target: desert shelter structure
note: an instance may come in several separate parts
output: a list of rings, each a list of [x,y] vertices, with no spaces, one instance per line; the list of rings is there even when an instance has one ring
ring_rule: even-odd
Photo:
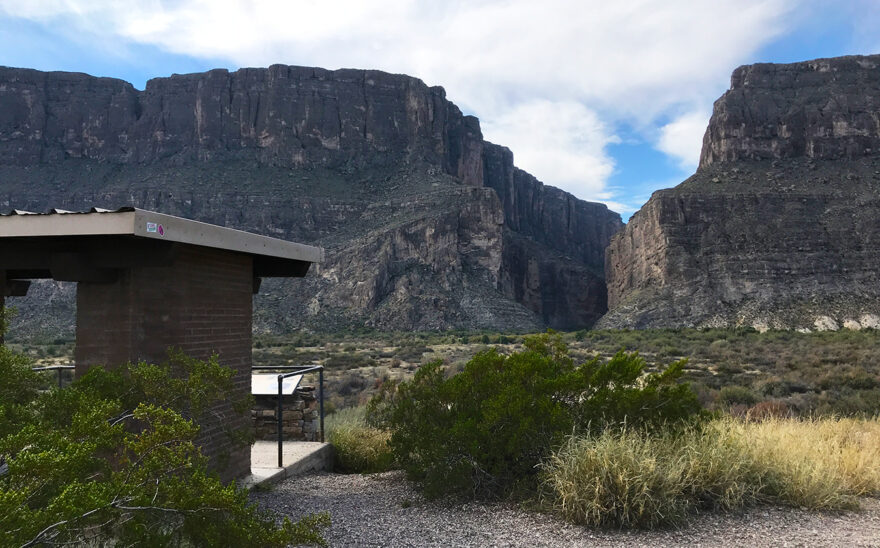
[[[94,208],[81,212],[54,210],[41,214],[13,211],[0,217],[0,307],[5,297],[25,295],[32,279],[50,279],[77,283],[75,364],[77,377],[93,366],[114,367],[130,362],[145,361],[156,363],[166,360],[169,347],[179,349],[193,358],[206,359],[217,353],[220,363],[235,370],[235,396],[246,396],[251,390],[253,296],[258,291],[263,277],[304,277],[312,264],[323,260],[323,249],[283,240],[135,208],[109,210]],[[250,473],[250,448],[235,447],[225,432],[231,427],[251,428],[250,416],[239,416],[229,404],[221,403],[207,414],[212,418],[201,423],[200,441],[205,455],[225,464],[220,475],[230,480]]]

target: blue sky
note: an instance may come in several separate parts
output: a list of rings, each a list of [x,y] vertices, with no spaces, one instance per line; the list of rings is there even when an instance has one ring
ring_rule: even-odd
[[[0,65],[83,72],[127,80],[141,90],[150,78],[222,67],[230,69],[279,63],[313,66],[372,68],[409,74],[446,88],[448,97],[466,112],[479,116],[486,139],[512,148],[517,164],[544,181],[590,200],[601,201],[628,217],[657,189],[673,186],[695,171],[702,136],[714,100],[728,87],[730,72],[739,65],[756,62],[788,62],[841,55],[880,53],[880,0],[843,0],[835,3],[816,0],[622,0],[613,5],[605,0],[491,0],[432,2],[416,0],[263,1],[193,0],[123,2],[107,0],[0,0]]]

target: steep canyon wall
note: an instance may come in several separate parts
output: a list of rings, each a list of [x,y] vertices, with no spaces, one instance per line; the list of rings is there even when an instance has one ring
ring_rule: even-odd
[[[303,280],[266,281],[255,307],[259,329],[284,330],[297,328],[332,329],[367,326],[383,329],[536,329],[546,326],[569,328],[590,326],[606,309],[603,254],[611,235],[622,227],[620,216],[601,205],[581,201],[515,168],[511,151],[483,141],[478,119],[463,115],[439,87],[429,87],[416,78],[365,70],[330,70],[276,65],[261,69],[221,70],[150,80],[143,92],[120,80],[70,73],[47,73],[26,69],[0,68],[0,207],[39,211],[54,207],[68,209],[130,205],[326,247],[328,260]],[[68,314],[21,316],[18,324],[27,331],[69,329]],[[27,299],[65,306],[71,290],[43,283]]]
[[[730,90],[717,100],[704,140],[699,170],[676,188],[656,192],[620,233],[613,238],[605,259],[610,311],[599,324],[606,327],[751,326],[759,328],[830,329],[844,327],[880,327],[880,252],[877,247],[880,229],[880,55],[825,59],[784,65],[762,64],[741,67],[733,73]]]

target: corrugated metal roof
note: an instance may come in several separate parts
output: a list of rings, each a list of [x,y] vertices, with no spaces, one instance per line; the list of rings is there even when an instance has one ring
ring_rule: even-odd
[[[109,213],[130,212],[135,211],[134,207],[127,206],[114,209],[108,209],[96,207],[93,207],[87,210],[75,211],[54,208],[44,212],[36,212],[14,209],[4,213],[0,211],[0,216],[33,215],[52,215],[57,214],[61,215],[76,214],[105,213]]]

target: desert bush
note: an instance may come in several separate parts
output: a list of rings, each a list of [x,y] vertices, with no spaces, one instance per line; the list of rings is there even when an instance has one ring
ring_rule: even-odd
[[[743,372],[743,368],[740,364],[734,363],[725,362],[719,365],[718,365],[716,369],[719,375],[728,377],[732,377]]]
[[[682,524],[693,511],[701,509],[732,510],[763,502],[792,505],[814,509],[847,509],[857,506],[857,497],[880,494],[880,420],[816,418],[809,420],[770,418],[757,422],[726,417],[682,431],[657,435],[629,430],[609,430],[587,437],[573,437],[543,464],[543,478],[554,503],[566,518],[574,522],[593,526],[652,527]]]
[[[42,377],[31,370],[30,361],[24,356],[10,350],[4,345],[0,344],[0,438],[13,432],[23,423],[29,420],[33,415],[32,403],[38,395],[38,389],[42,384]],[[2,335],[5,324],[4,310],[0,307],[0,335]]]
[[[377,365],[377,361],[363,354],[349,353],[336,353],[327,358],[324,363],[325,368],[330,369],[350,369],[364,367],[372,367]]]
[[[846,388],[842,390],[827,391],[818,396],[816,405],[814,410],[817,415],[845,416],[876,416],[880,411],[880,390],[854,390]]]
[[[4,455],[9,469],[0,478],[0,544],[15,546],[57,544],[84,545],[240,545],[283,546],[293,543],[325,543],[318,532],[330,519],[324,514],[293,523],[286,518],[276,524],[276,516],[249,503],[247,492],[233,484],[223,485],[210,469],[196,442],[199,426],[187,417],[198,417],[216,402],[227,398],[232,371],[219,365],[215,358],[201,362],[176,353],[164,364],[138,363],[112,373],[97,367],[68,387],[38,393],[30,388],[29,364],[0,345],[0,370],[19,383],[19,399],[14,402],[25,412],[3,412],[0,418],[0,455]],[[0,390],[12,387],[3,380]]]
[[[429,353],[431,349],[422,344],[416,343],[412,343],[401,346],[397,351],[396,355],[399,359],[407,362],[420,361],[424,353]]]
[[[831,372],[823,376],[817,383],[819,388],[823,390],[832,390],[845,388],[849,388],[855,390],[870,390],[880,387],[880,378],[876,375],[872,375],[862,369],[855,368],[847,371],[839,371]]]
[[[733,406],[739,404],[747,406],[753,405],[759,402],[761,398],[751,390],[746,387],[738,385],[729,385],[722,387],[719,393],[719,404],[726,407]]]
[[[701,407],[687,385],[677,383],[684,364],[679,361],[658,373],[644,374],[644,362],[638,355],[620,352],[607,362],[597,358],[576,366],[559,336],[545,334],[526,338],[523,351],[504,356],[492,348],[474,355],[461,372],[448,378],[440,361],[423,365],[411,381],[402,383],[394,393],[385,393],[383,402],[371,402],[380,423],[392,430],[391,445],[395,457],[411,478],[420,482],[427,496],[455,495],[478,498],[500,496],[534,483],[538,463],[572,431],[597,431],[613,425],[634,428],[680,423],[699,415]]]
[[[773,417],[779,418],[788,416],[792,413],[788,405],[781,401],[775,400],[770,401],[763,401],[754,405],[746,412],[746,416],[750,419],[755,420],[764,420]]]
[[[334,448],[335,454],[334,467],[337,471],[345,473],[373,473],[386,471],[392,469],[393,459],[389,444],[390,432],[368,425],[365,419],[365,407],[341,409],[326,420],[327,438]]]
[[[701,382],[692,382],[691,387],[693,391],[696,394],[699,404],[705,408],[711,408],[717,400],[719,391]]]
[[[370,381],[367,379],[355,373],[347,373],[336,383],[335,387],[336,393],[344,397],[361,392],[367,388]]]
[[[777,377],[771,377],[757,385],[757,392],[765,396],[776,397],[785,397],[794,394],[806,393],[811,387],[801,382],[786,379],[784,380]]]

